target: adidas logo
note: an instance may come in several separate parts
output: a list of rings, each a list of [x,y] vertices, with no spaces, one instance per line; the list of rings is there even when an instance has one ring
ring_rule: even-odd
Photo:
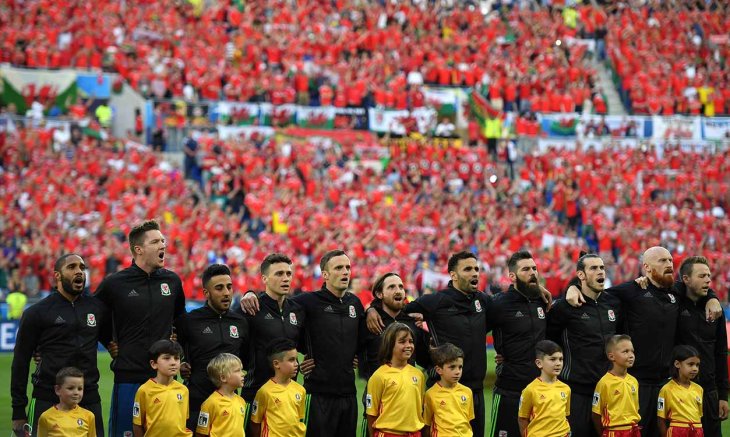
[[[211,328],[207,326],[206,327],[202,332],[204,334],[211,334],[213,333]]]
[[[333,313],[334,311],[331,305],[328,305],[328,306],[324,308],[324,312],[328,312]]]
[[[137,297],[140,295],[136,292],[137,291],[133,289],[129,292],[128,297]]]
[[[653,297],[652,293],[649,291],[647,291],[643,296],[643,297],[647,297],[649,298]]]
[[[687,309],[686,309],[682,311],[681,315],[684,316],[688,317],[691,316],[691,315]]]
[[[446,407],[446,402],[442,400],[440,403],[441,408],[442,407]]]
[[[59,315],[55,320],[55,324],[62,324],[67,322]]]
[[[619,390],[615,390],[614,393],[614,395],[619,395],[620,393],[620,391]]]
[[[161,401],[160,402],[159,398],[155,398],[153,403],[156,404],[160,403]]]
[[[581,319],[584,320],[590,319],[589,315],[586,314],[588,313],[584,313],[581,315]]]
[[[540,396],[540,400],[544,400],[545,398],[545,396],[541,394]]]
[[[224,417],[229,415],[228,411],[226,410],[224,410],[222,414],[223,417],[224,415]]]
[[[448,312],[456,312],[459,310],[454,306],[452,306],[447,309]]]
[[[264,318],[264,319],[268,320],[272,320],[275,318],[269,313],[267,313],[265,317]]]
[[[523,313],[520,311],[518,311],[515,313],[515,317],[518,318],[524,317]]]

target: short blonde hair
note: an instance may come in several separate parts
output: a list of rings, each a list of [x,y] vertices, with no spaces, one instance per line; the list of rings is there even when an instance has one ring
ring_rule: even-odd
[[[235,355],[228,353],[221,353],[212,359],[207,366],[207,373],[209,378],[218,389],[222,384],[222,378],[231,374],[232,371],[238,366],[242,366],[241,360]]]

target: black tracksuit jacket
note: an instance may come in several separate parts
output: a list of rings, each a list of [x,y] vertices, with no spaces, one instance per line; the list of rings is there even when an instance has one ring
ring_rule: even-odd
[[[622,331],[631,336],[635,351],[635,364],[629,371],[641,384],[648,384],[661,385],[669,376],[669,368],[676,335],[677,320],[679,312],[679,298],[675,293],[674,289],[659,289],[650,282],[646,291],[633,281],[630,281],[605,290],[620,299],[621,303],[623,325]]]
[[[57,291],[28,308],[23,314],[18,330],[11,371],[12,420],[26,419],[25,409],[28,403],[26,392],[30,362],[35,351],[40,354],[41,360],[32,376],[33,390],[33,397],[50,402],[58,402],[54,389],[56,374],[61,368],[71,366],[78,368],[84,372],[84,397],[81,405],[93,404],[100,401],[98,390],[99,373],[97,365],[97,345],[99,341],[107,345],[111,335],[109,314],[105,305],[94,297],[80,296],[72,303]]]
[[[362,353],[367,332],[364,309],[359,299],[353,293],[347,292],[339,299],[323,286],[319,291],[302,293],[290,299],[303,307],[306,317],[306,325],[304,331],[304,343],[308,359],[313,357],[315,364],[313,371],[305,377],[304,384],[307,393],[335,396],[352,396],[356,394],[355,379],[353,365],[354,358]]]
[[[451,343],[463,350],[465,356],[464,361],[464,366],[460,383],[474,390],[482,389],[487,367],[486,356],[487,315],[491,302],[491,298],[482,292],[478,292],[465,294],[458,290],[449,282],[448,287],[436,293],[421,296],[413,302],[407,304],[401,313],[422,313],[427,324],[433,343],[438,346],[447,343]],[[433,378],[433,372],[429,370],[429,375]]]
[[[374,304],[372,306],[379,314],[386,328],[395,322],[404,323],[411,329],[414,335],[414,343],[415,351],[411,361],[426,369],[430,368],[428,333],[416,326],[415,320],[402,311],[394,318],[382,309],[382,303]],[[381,365],[378,360],[378,355],[382,341],[382,334],[378,335],[368,331],[365,342],[364,355],[359,362],[359,376],[367,380]]]
[[[104,302],[112,313],[114,336],[119,348],[118,356],[112,363],[112,369],[115,374],[115,383],[143,383],[156,374],[149,364],[148,349],[157,340],[169,338],[172,332],[173,320],[185,312],[185,298],[180,277],[175,273],[166,269],[159,269],[149,274],[133,263],[130,267],[106,277],[97,289],[95,296]]]
[[[605,351],[605,346],[607,339],[619,332],[621,308],[620,299],[604,291],[594,300],[583,294],[586,303],[579,307],[573,307],[563,299],[556,300],[548,314],[547,338],[556,342],[563,347],[564,363],[560,378],[570,386],[573,392],[585,395],[592,395],[596,385],[608,370],[610,366]]]
[[[252,402],[257,391],[273,376],[274,372],[267,358],[266,350],[273,340],[281,338],[286,338],[298,344],[306,322],[306,317],[303,307],[289,298],[284,299],[281,311],[277,301],[269,296],[265,292],[258,294],[260,311],[254,316],[242,313],[239,306],[235,311],[245,317],[248,323],[250,340],[246,356],[244,358],[244,365],[247,370],[242,391],[242,397],[248,402]]]
[[[539,371],[535,365],[535,346],[537,342],[545,339],[547,323],[546,316],[546,305],[540,297],[529,299],[517,291],[511,285],[507,292],[496,294],[493,298],[487,316],[488,329],[493,331],[494,345],[496,352],[504,357],[504,361],[496,367],[497,378],[495,386],[500,389],[519,393],[532,381],[539,376]]]
[[[726,320],[723,313],[719,319],[709,322],[705,319],[705,300],[701,300],[696,303],[683,296],[680,299],[677,331],[675,344],[691,345],[696,348],[700,355],[700,370],[696,382],[703,387],[705,392],[717,391],[720,400],[728,400],[728,386],[727,341]]]
[[[177,337],[184,351],[184,359],[191,365],[191,376],[187,383],[190,394],[190,411],[198,411],[203,401],[216,390],[216,386],[208,379],[207,365],[213,358],[222,353],[230,353],[239,357],[247,352],[248,340],[248,325],[246,319],[239,314],[229,311],[221,314],[210,307],[207,303],[203,306],[179,317],[175,322]]]

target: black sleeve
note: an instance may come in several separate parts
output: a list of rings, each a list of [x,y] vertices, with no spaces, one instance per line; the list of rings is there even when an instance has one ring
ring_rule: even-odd
[[[38,308],[31,308],[22,315],[18,329],[11,368],[11,390],[12,420],[27,419],[25,408],[28,404],[27,388],[30,362],[38,344],[41,334],[41,327],[38,315],[37,317]]]
[[[554,304],[550,311],[547,314],[547,327],[546,338],[562,345],[562,334],[567,324],[567,317],[565,305],[567,304],[564,299],[558,299]]]
[[[728,394],[729,385],[728,376],[727,347],[727,340],[726,319],[723,313],[716,323],[717,327],[715,350],[715,372],[716,384],[718,391],[718,396],[720,400],[728,400]]]
[[[107,276],[100,284],[95,291],[94,296],[102,301],[110,310],[113,309],[112,296],[111,294],[112,286],[108,283],[112,281]]]
[[[248,355],[248,349],[251,336],[249,332],[249,326],[248,319],[244,317],[241,320],[241,342],[239,351],[238,356],[241,357]]]
[[[622,305],[626,302],[629,301],[635,297],[637,293],[637,289],[641,288],[633,281],[629,281],[618,285],[613,287],[605,291],[609,291],[612,295],[617,297],[621,301]]]
[[[182,282],[179,277],[180,276],[175,275],[177,279],[179,286],[179,291],[176,296],[175,302],[174,313],[174,319],[186,313],[185,304],[185,296],[184,291],[182,286]]]
[[[576,276],[574,276],[569,282],[566,287],[567,288],[563,291],[563,295],[565,295],[570,287],[573,286],[577,287],[579,289],[581,288],[581,284],[580,279]]]
[[[430,334],[426,331],[417,327],[417,331],[415,333],[416,338],[415,341],[415,348],[416,353],[415,355],[416,363],[420,366],[425,369],[429,369],[432,365],[430,354]]]
[[[424,295],[407,304],[402,310],[405,314],[416,313],[422,314],[427,321],[431,319],[440,299],[438,293]]]
[[[177,336],[177,341],[183,349],[183,356],[181,361],[190,361],[190,352],[188,348],[189,340],[189,335],[187,327],[188,322],[188,318],[187,314],[183,314],[175,319],[174,324],[175,331]]]
[[[113,339],[113,324],[112,313],[102,300],[98,299],[94,296],[92,296],[91,299],[95,299],[98,304],[101,313],[101,324],[99,334],[99,342],[106,348]]]

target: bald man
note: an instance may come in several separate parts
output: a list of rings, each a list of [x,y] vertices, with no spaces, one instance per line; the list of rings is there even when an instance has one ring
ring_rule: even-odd
[[[639,410],[643,437],[660,437],[657,423],[656,404],[659,392],[669,376],[671,356],[674,345],[679,312],[679,296],[674,287],[674,270],[672,254],[665,248],[656,246],[645,251],[642,258],[644,273],[648,280],[648,286],[644,289],[635,280],[607,289],[606,292],[621,299],[621,318],[624,322],[621,330],[631,336],[636,356],[634,366],[629,371],[639,382]],[[584,303],[580,291],[572,283],[565,298],[575,307]],[[714,309],[714,304],[720,305],[716,298],[706,304]]]

